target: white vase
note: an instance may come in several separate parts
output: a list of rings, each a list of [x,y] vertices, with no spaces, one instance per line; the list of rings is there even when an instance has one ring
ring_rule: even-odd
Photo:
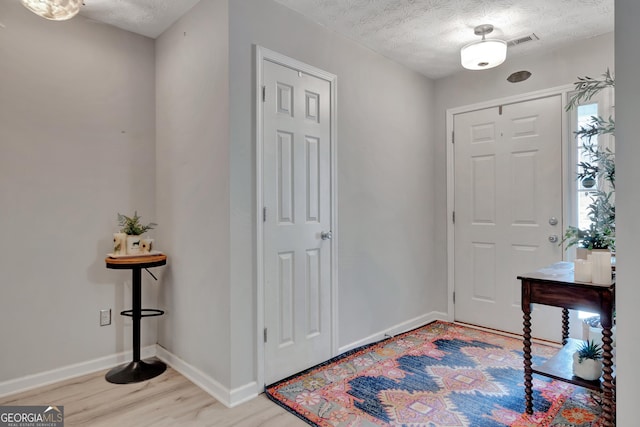
[[[592,278],[592,263],[584,259],[575,259],[574,262],[574,280],[578,282],[591,282]]]
[[[576,259],[582,259],[587,260],[589,255],[590,255],[595,252],[610,252],[610,249],[589,249],[580,247],[576,247]]]
[[[592,252],[586,248],[578,247],[576,249],[576,259],[580,259],[587,260],[588,255]]]
[[[591,254],[592,270],[592,283],[596,284],[609,285],[612,283],[611,253],[608,251],[601,252],[594,252]]]
[[[127,235],[127,255],[136,255],[141,253],[141,246],[142,240],[141,236],[137,235],[131,236],[133,235],[129,235],[128,237]]]
[[[603,365],[601,360],[586,359],[580,360],[578,352],[573,353],[573,374],[578,377],[590,381],[598,380],[602,374],[602,369]]]

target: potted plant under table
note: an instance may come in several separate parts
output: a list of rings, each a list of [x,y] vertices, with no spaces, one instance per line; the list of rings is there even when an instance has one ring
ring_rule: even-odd
[[[592,340],[590,341],[584,341],[578,349],[573,355],[573,374],[578,377],[590,381],[598,380],[601,376],[603,367],[602,360],[602,348]]]

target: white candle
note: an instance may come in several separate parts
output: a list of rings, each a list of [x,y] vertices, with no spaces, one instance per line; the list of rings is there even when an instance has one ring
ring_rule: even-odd
[[[574,262],[574,280],[580,282],[591,282],[592,278],[592,265],[591,261],[589,261],[582,259],[576,259]]]
[[[592,255],[592,282],[596,284],[610,285],[612,279],[611,275],[612,271],[611,264],[611,252],[593,252]]]
[[[113,236],[113,254],[116,255],[122,255],[126,254],[126,241],[127,235],[124,233],[114,233]]]

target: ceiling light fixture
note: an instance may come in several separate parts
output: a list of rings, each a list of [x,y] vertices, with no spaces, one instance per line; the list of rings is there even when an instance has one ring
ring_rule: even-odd
[[[474,32],[477,35],[482,36],[482,40],[473,42],[463,47],[460,52],[461,58],[461,63],[464,68],[471,70],[481,70],[495,67],[503,63],[506,59],[507,45],[505,41],[497,39],[485,39],[485,36],[493,31],[494,27],[490,24],[485,24],[475,27]]]
[[[63,20],[67,20],[75,16],[79,11],[83,3],[83,0],[21,0],[23,5],[34,13],[46,19],[59,21]]]

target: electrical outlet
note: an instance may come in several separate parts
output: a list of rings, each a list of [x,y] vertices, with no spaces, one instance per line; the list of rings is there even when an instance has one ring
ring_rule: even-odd
[[[111,309],[107,309],[103,310],[100,310],[100,326],[106,326],[111,324]]]

